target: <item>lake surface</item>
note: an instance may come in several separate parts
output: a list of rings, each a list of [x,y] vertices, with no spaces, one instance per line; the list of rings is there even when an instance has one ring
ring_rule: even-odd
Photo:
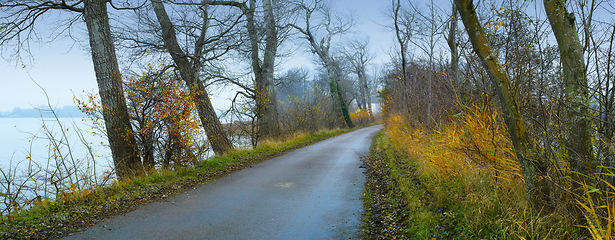
[[[99,177],[105,170],[110,170],[113,165],[111,154],[106,137],[101,134],[98,130],[92,128],[92,122],[86,118],[59,118],[59,121],[51,118],[4,118],[0,117],[0,168],[6,172],[7,169],[26,169],[29,161],[28,157],[44,168],[50,163],[55,162],[49,160],[53,153],[53,147],[50,143],[48,135],[42,125],[45,124],[49,132],[53,134],[57,140],[62,140],[63,128],[70,145],[70,152],[75,160],[92,159],[88,149],[84,144],[76,131],[80,131],[85,140],[92,149],[94,155],[96,174]],[[235,147],[244,148],[250,148],[250,138],[234,136],[233,140]],[[206,143],[206,133],[201,129],[196,135],[199,142]],[[68,155],[69,151],[66,145],[59,150],[64,156]],[[204,152],[204,158],[206,159],[214,155],[213,151]]]
[[[108,168],[111,162],[110,151],[105,145],[107,139],[99,134],[92,134],[97,131],[92,128],[92,123],[86,120],[79,118],[60,118],[59,123],[54,119],[26,118],[0,118],[0,168],[7,169],[10,165],[14,166],[20,162],[20,167],[24,167],[26,161],[28,156],[33,160],[39,164],[45,164],[52,153],[52,148],[50,148],[50,142],[43,127],[43,123],[47,126],[48,132],[52,133],[56,139],[62,139],[62,131],[59,130],[64,128],[70,146],[70,150],[75,158],[84,158],[89,155],[88,148],[83,144],[76,131],[81,131],[86,142],[91,146],[96,158],[96,163],[102,168]],[[68,153],[67,148],[61,149],[64,155]]]

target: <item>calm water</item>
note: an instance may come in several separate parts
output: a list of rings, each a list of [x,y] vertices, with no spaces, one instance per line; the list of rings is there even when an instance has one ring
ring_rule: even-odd
[[[0,167],[3,171],[11,166],[12,169],[18,164],[20,168],[25,168],[27,163],[27,158],[30,152],[32,158],[36,163],[44,165],[48,162],[49,156],[51,150],[49,142],[42,127],[44,122],[49,130],[55,135],[57,139],[61,138],[62,134],[61,128],[55,119],[26,118],[0,118]],[[83,136],[92,148],[95,155],[97,173],[101,173],[112,166],[112,160],[110,151],[107,146],[107,139],[99,134],[95,135],[91,134],[98,131],[92,128],[92,123],[88,120],[85,121],[81,118],[59,118],[62,126],[68,138],[73,156],[78,159],[86,159],[90,158],[88,150],[81,141],[76,133],[77,131],[81,131]],[[234,136],[233,141],[236,147],[250,147],[250,141],[248,138]],[[206,136],[203,130],[197,135],[199,141],[206,143]],[[208,151],[204,157],[207,158],[214,155],[213,151]],[[65,155],[68,151],[66,147],[62,151]]]
[[[31,156],[34,161],[40,164],[46,163],[50,152],[50,145],[43,129],[43,120],[50,132],[54,134],[58,140],[61,136],[60,125],[54,120],[50,119],[26,118],[0,118],[0,168],[5,169],[10,165],[14,166],[20,162],[20,167],[24,167],[29,152],[31,152]],[[80,140],[76,131],[79,130],[83,133],[83,136],[95,153],[97,165],[102,168],[108,168],[110,161],[110,151],[102,144],[106,143],[106,139],[99,135],[93,135],[93,130],[90,122],[86,122],[79,118],[60,118],[60,121],[66,133],[74,157],[83,159],[89,155],[87,148]],[[66,148],[62,151],[66,154],[68,151]]]

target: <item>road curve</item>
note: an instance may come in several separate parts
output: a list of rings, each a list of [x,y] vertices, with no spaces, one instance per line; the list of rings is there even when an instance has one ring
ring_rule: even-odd
[[[372,138],[382,126],[372,126],[325,140],[229,175],[216,181],[205,184],[194,189],[165,199],[161,202],[152,203],[134,211],[107,219],[81,232],[73,234],[65,239],[361,239],[360,231],[362,211],[361,195],[365,178],[360,167],[360,157],[367,155]]]

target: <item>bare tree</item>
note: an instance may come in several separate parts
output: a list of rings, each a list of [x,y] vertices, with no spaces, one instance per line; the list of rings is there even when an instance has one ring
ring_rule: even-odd
[[[220,121],[214,109],[206,89],[199,76],[203,62],[203,57],[207,49],[205,48],[209,17],[208,12],[209,4],[206,0],[199,6],[200,14],[202,19],[200,31],[196,36],[196,40],[194,44],[194,50],[192,55],[188,54],[181,48],[176,35],[175,26],[168,15],[164,5],[161,0],[150,0],[162,31],[162,39],[165,47],[168,51],[180,72],[182,78],[188,87],[189,91],[193,98],[200,118],[213,150],[217,154],[224,154],[233,148],[231,143],[224,131]]]
[[[408,67],[408,45],[412,36],[413,36],[414,30],[415,21],[414,20],[415,16],[403,8],[400,0],[392,0],[392,16],[394,23],[394,32],[395,30],[397,44],[399,45],[399,51],[401,70],[400,78],[402,81],[403,91],[406,91],[409,87],[409,79],[407,65]],[[408,100],[406,94],[402,93],[402,104],[407,104]]]
[[[3,12],[2,21],[0,28],[0,39],[3,44],[15,39],[23,44],[22,40],[28,40],[32,35],[36,21],[49,11],[62,10],[80,13],[85,21],[88,31],[92,57],[101,98],[106,129],[117,175],[119,179],[125,179],[143,173],[143,167],[136,148],[134,135],[132,130],[123,92],[121,77],[111,33],[107,11],[107,0],[84,0],[71,2],[61,1],[1,1],[0,8]],[[74,17],[69,23],[74,22]]]
[[[403,81],[407,81],[406,73],[408,46],[410,40],[413,34],[413,25],[414,15],[410,14],[404,9],[402,7],[400,0],[392,0],[392,10],[393,14],[392,17],[394,21],[394,29],[395,31],[397,44],[399,44],[400,52],[402,75],[401,77]]]
[[[296,3],[297,9],[302,15],[303,19],[302,25],[294,24],[290,25],[296,29],[309,44],[311,49],[319,58],[323,66],[327,69],[330,80],[330,90],[335,102],[339,105],[340,112],[348,128],[355,127],[350,117],[348,107],[342,90],[339,84],[344,77],[339,60],[334,57],[331,52],[331,41],[333,37],[347,32],[352,26],[352,18],[349,22],[347,19],[335,18],[329,8],[324,4],[322,0],[314,0],[311,5],[303,2]],[[321,22],[315,23],[312,21],[318,17],[323,18]],[[323,36],[315,35],[319,33]]]
[[[242,10],[247,20],[246,27],[250,45],[250,56],[252,69],[255,79],[255,84],[253,91],[256,104],[256,111],[258,131],[257,139],[275,137],[280,134],[277,102],[274,87],[274,75],[275,61],[278,45],[278,28],[272,0],[263,0],[264,22],[264,39],[265,43],[264,52],[261,60],[259,43],[261,42],[261,36],[258,31],[258,27],[256,21],[256,13],[257,7],[256,0],[249,0],[247,4],[233,1],[212,1],[212,4],[234,6]]]
[[[280,114],[281,124],[285,131],[298,131],[313,132],[327,127],[331,127],[333,122],[333,118],[330,113],[332,108],[332,102],[327,90],[322,88],[328,83],[328,77],[324,74],[324,81],[321,85],[320,79],[316,77],[312,80],[308,80],[309,70],[302,68],[295,68],[287,71],[280,76],[281,83],[276,86],[277,96],[280,103]]]
[[[349,43],[349,48],[344,48],[343,53],[347,59],[353,72],[357,75],[358,82],[359,88],[359,98],[357,102],[357,105],[364,110],[368,110],[370,116],[372,115],[372,111],[370,93],[370,87],[367,79],[368,77],[366,73],[367,65],[372,57],[369,52],[368,47],[369,41],[367,40],[362,41],[362,40],[355,39]]]
[[[265,46],[262,63],[259,56],[258,37],[254,20],[255,0],[250,0],[250,11],[246,15],[248,19],[248,30],[252,49],[251,53],[253,70],[255,75],[255,88],[256,106],[258,121],[258,130],[259,138],[271,138],[280,134],[277,101],[274,88],[274,74],[275,60],[278,44],[278,35],[275,16],[274,14],[272,0],[263,0],[263,4],[265,25]]]
[[[428,59],[427,60],[429,67],[429,71],[427,79],[427,88],[426,105],[427,105],[425,117],[427,129],[431,127],[433,102],[433,92],[432,88],[433,84],[435,71],[436,52],[437,45],[441,34],[440,34],[445,23],[443,20],[438,17],[440,16],[433,0],[431,0],[428,6],[428,10],[424,11],[413,5],[410,6],[417,17],[419,21],[420,26],[415,35],[415,39],[409,39],[410,42],[426,54]]]

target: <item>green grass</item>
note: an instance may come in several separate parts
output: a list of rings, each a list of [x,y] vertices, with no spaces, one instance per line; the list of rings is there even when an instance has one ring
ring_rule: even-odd
[[[304,134],[295,136],[286,141],[265,143],[255,149],[248,150],[244,149],[235,150],[222,156],[216,156],[200,163],[194,168],[184,168],[173,171],[163,169],[146,176],[122,182],[117,182],[103,188],[85,190],[81,192],[66,193],[54,201],[44,201],[27,210],[23,210],[15,215],[3,216],[0,220],[0,239],[43,239],[60,237],[84,227],[91,226],[103,218],[127,212],[149,202],[155,201],[181,192],[188,189],[280,155],[289,151],[350,131],[346,129],[315,133],[310,135]]]

